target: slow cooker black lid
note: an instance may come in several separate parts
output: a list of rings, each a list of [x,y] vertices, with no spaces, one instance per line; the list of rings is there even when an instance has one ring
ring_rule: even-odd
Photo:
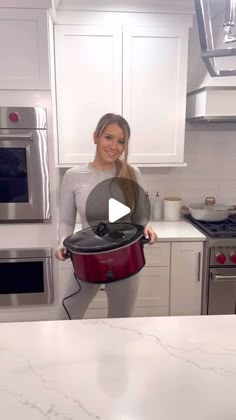
[[[91,253],[107,251],[114,249],[120,248],[126,245],[130,244],[142,236],[143,232],[143,226],[131,223],[100,223],[99,225],[79,231],[68,237],[64,240],[63,244],[69,251],[79,253]]]

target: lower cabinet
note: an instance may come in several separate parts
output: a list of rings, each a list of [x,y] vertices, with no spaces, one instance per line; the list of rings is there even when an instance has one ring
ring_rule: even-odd
[[[135,316],[138,316],[139,313],[142,317],[146,310],[147,316],[159,315],[160,311],[162,313],[164,307],[167,315],[168,315],[169,297],[169,267],[153,267],[147,265],[142,271],[140,275],[140,282],[139,289],[134,312]]]
[[[170,300],[170,315],[201,315],[202,274],[202,262],[203,242],[177,242],[172,244],[171,263],[171,277]]]

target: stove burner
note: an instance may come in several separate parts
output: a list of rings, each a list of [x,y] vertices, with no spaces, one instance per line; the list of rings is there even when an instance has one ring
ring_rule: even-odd
[[[186,215],[185,217],[189,220],[195,225],[197,226],[211,237],[222,237],[220,238],[236,237],[236,215],[232,215],[227,218],[226,220],[218,222],[207,222],[195,220],[191,215]]]

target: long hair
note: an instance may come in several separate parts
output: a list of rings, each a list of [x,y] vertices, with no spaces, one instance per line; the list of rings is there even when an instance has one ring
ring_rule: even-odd
[[[125,118],[118,114],[111,113],[107,113],[101,117],[99,121],[95,130],[95,136],[99,139],[102,135],[107,126],[114,123],[118,125],[123,131],[125,140],[123,157],[118,159],[116,162],[116,177],[120,178],[120,185],[124,195],[127,205],[133,210],[137,201],[138,189],[136,186],[137,181],[134,169],[128,163],[128,158],[129,142],[131,131],[128,123]],[[129,183],[125,182],[125,178],[133,182]]]

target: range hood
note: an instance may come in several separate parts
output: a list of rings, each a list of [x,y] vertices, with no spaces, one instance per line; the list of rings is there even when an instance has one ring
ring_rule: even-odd
[[[194,122],[199,122],[203,121],[210,122],[236,122],[236,86],[219,86],[215,87],[211,86],[206,86],[193,91],[187,94],[187,102],[186,117],[187,121]]]
[[[236,68],[230,68],[222,70],[218,69],[216,61],[219,58],[236,56],[236,48],[234,47],[215,48],[212,29],[212,21],[210,9],[210,0],[194,0],[199,36],[201,51],[201,56],[211,77],[215,77],[236,76]],[[232,33],[235,26],[236,4],[236,0],[224,0],[225,6],[225,16],[223,28],[218,28],[219,33],[222,29],[222,38],[224,45],[236,42],[236,33]]]

